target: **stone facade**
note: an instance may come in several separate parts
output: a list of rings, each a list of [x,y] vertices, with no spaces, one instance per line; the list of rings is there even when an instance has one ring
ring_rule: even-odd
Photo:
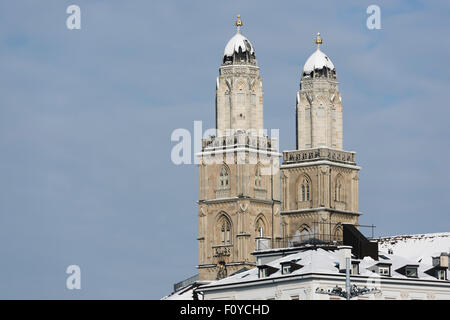
[[[342,223],[358,224],[358,173],[360,169],[356,164],[356,153],[342,150],[343,140],[342,113],[343,109],[341,95],[338,89],[336,71],[328,57],[318,49],[308,60],[306,64],[312,64],[315,68],[304,68],[300,85],[300,89],[297,93],[296,119],[297,123],[297,151],[284,151],[281,177],[282,181],[282,222],[283,238],[294,239],[301,242],[310,240],[331,242],[335,241],[342,242]],[[320,64],[322,58],[326,59],[325,64]]]
[[[297,149],[305,149],[326,146],[336,149],[342,149],[343,145],[342,110],[341,95],[338,89],[337,80],[328,78],[307,78],[303,77],[301,81],[301,89],[297,94],[297,107],[296,111],[297,117]]]
[[[255,249],[256,237],[280,238],[280,229],[273,226],[280,226],[280,214],[281,208],[279,190],[279,154],[271,148],[273,141],[263,137],[254,137],[244,132],[227,138],[236,139],[236,144],[223,147],[219,144],[214,146],[215,139],[204,139],[203,144],[203,151],[200,155],[201,159],[199,167],[199,209],[198,213],[199,247],[199,280],[213,280],[233,273],[245,267],[250,268],[255,266],[255,259],[251,254]],[[255,138],[264,142],[258,150],[247,143]],[[244,143],[238,143],[242,139]],[[263,150],[262,145],[267,146]]]
[[[262,80],[259,74],[259,67],[251,65],[225,65],[220,68],[220,75],[217,79],[216,86],[216,104],[217,108],[216,119],[216,124],[218,132],[218,136],[224,135],[226,130],[230,129],[234,130],[243,129],[241,130],[263,129],[263,99]]]
[[[276,141],[263,135],[263,97],[262,82],[253,49],[249,41],[238,32],[227,44],[227,48],[233,49],[228,55],[224,54],[223,63],[219,70],[219,76],[216,83],[216,122],[217,136],[202,140],[202,151],[199,155],[200,159],[199,170],[198,240],[199,252],[199,280],[213,280],[224,277],[244,268],[251,268],[255,266],[255,259],[251,254],[256,248],[256,238],[261,237],[273,239],[280,237],[280,215],[281,210],[280,197],[279,162],[280,155],[277,151]]]
[[[250,42],[237,29],[238,33],[227,44],[216,84],[216,122],[217,136],[202,140],[199,169],[198,233],[199,263],[199,280],[214,280],[255,265],[255,259],[251,254],[256,248],[282,246],[288,238],[304,241],[312,238],[327,241],[340,241],[342,237],[342,223],[358,224],[358,172],[360,168],[356,166],[355,153],[342,151],[342,105],[334,67],[331,62],[326,65],[334,69],[313,70],[302,75],[301,88],[297,95],[297,150],[284,152],[280,171],[276,141],[265,136],[263,132],[263,91],[254,49]],[[318,51],[319,58],[325,55]]]

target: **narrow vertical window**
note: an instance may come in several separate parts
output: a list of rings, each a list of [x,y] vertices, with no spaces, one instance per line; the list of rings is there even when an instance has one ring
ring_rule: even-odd
[[[335,185],[334,196],[335,194],[334,199],[336,201],[338,201],[337,194],[337,185]]]
[[[311,199],[311,188],[309,180],[308,180],[305,178],[302,182],[302,183],[300,187],[301,191],[300,189],[301,194],[300,197],[301,201],[310,201]]]
[[[307,183],[306,188],[306,201],[309,201],[310,199],[310,188],[309,183]]]
[[[219,177],[219,186],[223,188],[227,188],[229,184],[229,175],[227,169],[224,167],[222,167]]]
[[[256,237],[264,237],[264,224],[261,218],[259,218],[256,223],[255,234]]]
[[[221,226],[220,230],[221,234],[221,244],[224,245],[231,244],[231,225],[228,219],[224,217],[223,217],[221,221]]]

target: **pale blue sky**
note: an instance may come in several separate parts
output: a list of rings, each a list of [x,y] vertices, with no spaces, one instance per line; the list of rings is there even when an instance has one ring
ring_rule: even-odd
[[[450,4],[446,1],[177,1],[138,1],[74,0],[16,1],[4,0],[0,5],[0,298],[159,298],[170,292],[174,283],[196,273],[197,253],[197,168],[193,165],[175,166],[170,162],[171,134],[175,128],[193,129],[193,120],[204,120],[204,128],[214,126],[214,90],[224,46],[236,31],[233,23],[239,11],[244,22],[243,33],[253,42],[263,79],[265,128],[280,128],[281,150],[293,149],[295,145],[295,97],[299,84],[301,67],[315,48],[313,39],[318,30],[324,38],[323,48],[336,66],[344,108],[344,149],[357,152],[357,160],[362,169],[360,176],[360,199],[361,223],[377,225],[376,235],[386,235],[450,231],[448,200],[450,196],[448,161],[450,157],[449,100],[450,85],[449,58]],[[68,291],[65,287],[65,268],[71,264],[80,265],[82,272],[82,291]],[[66,27],[66,7],[71,4],[80,5],[82,13],[82,30],[69,32]],[[382,30],[369,31],[366,27],[366,9],[371,3],[381,6]]]

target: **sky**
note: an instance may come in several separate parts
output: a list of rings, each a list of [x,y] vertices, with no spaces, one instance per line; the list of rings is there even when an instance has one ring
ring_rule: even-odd
[[[253,44],[263,80],[265,129],[280,129],[280,151],[295,149],[295,102],[303,64],[315,49],[314,36],[320,30],[324,42],[321,48],[332,60],[336,68],[344,109],[344,150],[357,151],[357,163],[361,167],[359,196],[360,224],[376,224],[375,236],[450,231],[449,207],[447,201],[450,197],[448,161],[450,154],[449,98],[450,76],[448,61],[450,54],[450,3],[446,1],[318,1],[210,1],[28,0],[5,0],[0,3],[0,299],[158,299],[170,293],[175,283],[195,274],[197,262],[197,222],[198,174],[196,165],[175,165],[171,160],[171,133],[179,127],[193,131],[194,120],[203,120],[203,130],[214,127],[215,82],[226,42],[237,32],[233,24],[239,12],[244,23],[242,32]],[[81,290],[67,290],[66,267],[77,264],[81,270]],[[68,30],[66,8],[73,3],[81,7],[81,30]],[[381,10],[381,30],[369,30],[366,25],[368,5],[377,4]]]

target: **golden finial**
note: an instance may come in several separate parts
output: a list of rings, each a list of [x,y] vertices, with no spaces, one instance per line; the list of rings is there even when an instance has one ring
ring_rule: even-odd
[[[242,25],[243,27],[243,22],[240,18],[240,14],[237,15],[237,20],[235,21],[235,25],[237,28],[237,33],[240,33],[240,29]]]
[[[320,46],[323,42],[323,40],[320,36],[320,31],[319,33],[318,31],[317,36],[314,40],[314,41],[317,45],[318,46],[318,50],[320,50]]]

